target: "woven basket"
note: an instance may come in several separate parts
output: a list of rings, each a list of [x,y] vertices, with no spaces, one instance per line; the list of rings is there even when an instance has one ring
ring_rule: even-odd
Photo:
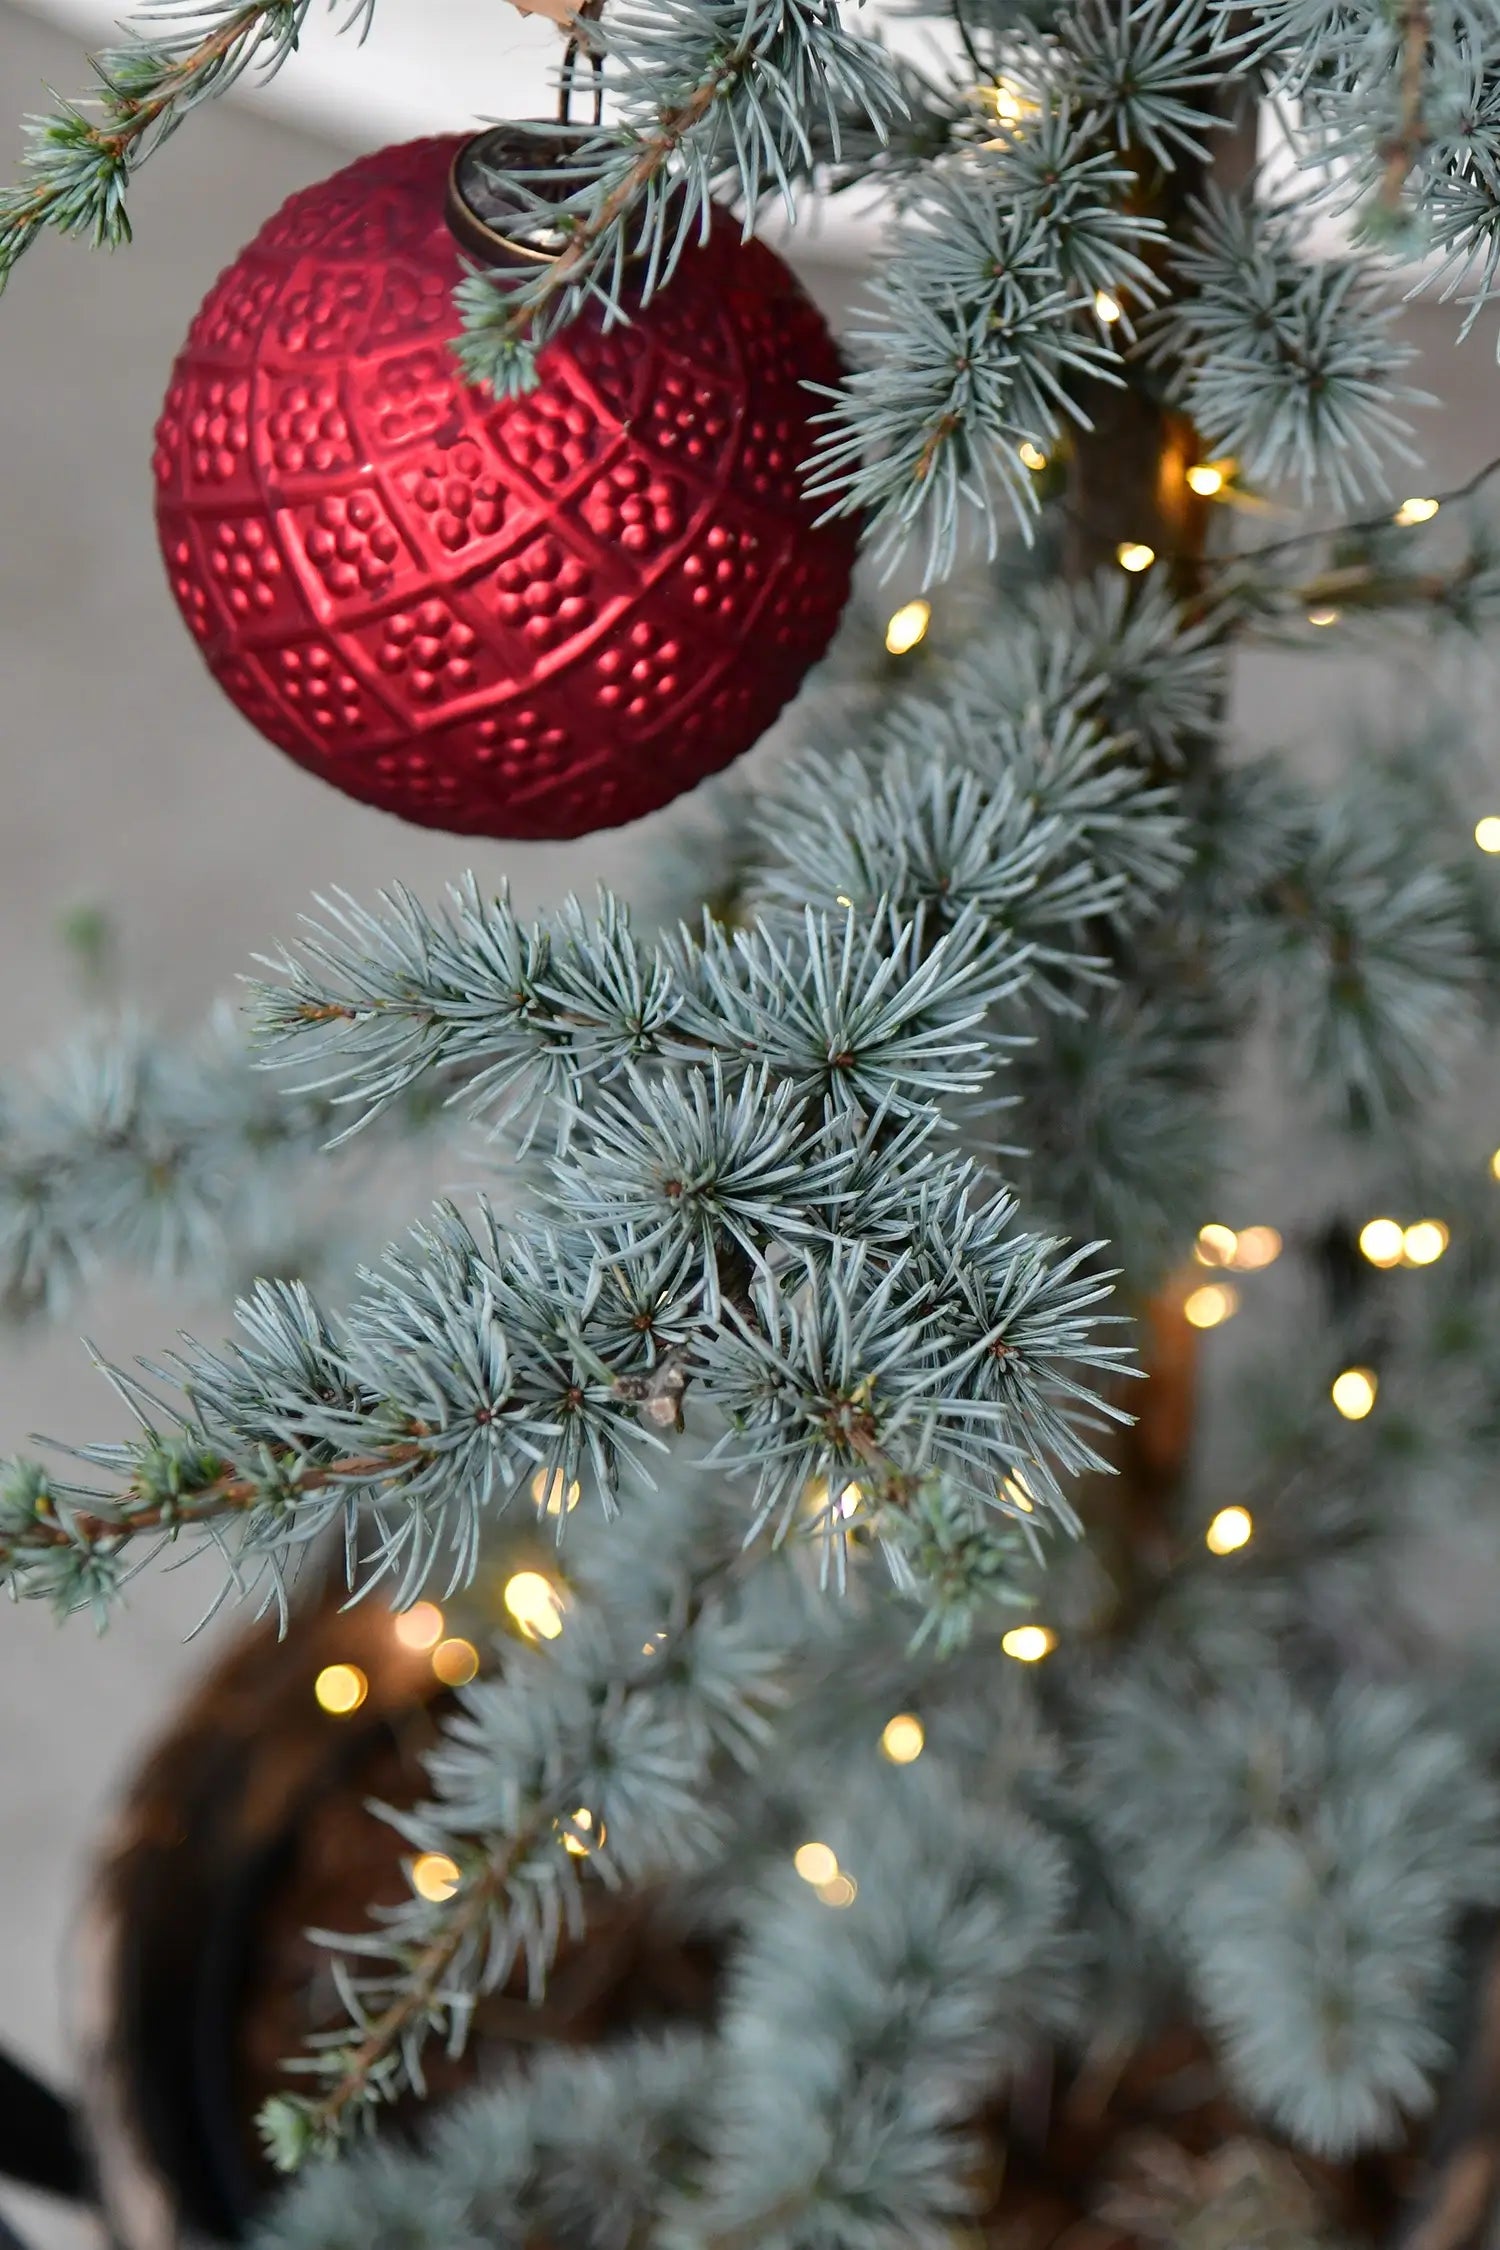
[[[284,1639],[267,1626],[244,1636],[213,1666],[135,1778],[98,1862],[83,1940],[80,2091],[71,2109],[0,2060],[0,2171],[95,2206],[119,2250],[181,2250],[238,2238],[271,2186],[252,2123],[262,2100],[288,2083],[281,2060],[339,2014],[326,1958],[306,1929],[357,1927],[369,1908],[404,1896],[403,1842],[366,1804],[415,1802],[444,1697],[427,1658],[402,1647],[389,1612],[369,1602],[346,1612],[332,1594],[297,1611]],[[994,2250],[1157,2250],[1174,2199],[1222,2201],[1232,2250],[1234,2201],[1267,2181],[1288,2204],[1341,2240],[1395,2250],[1485,2250],[1496,2200],[1500,2141],[1500,1951],[1476,1932],[1475,2025],[1428,2150],[1341,2168],[1311,2165],[1268,2142],[1227,2100],[1206,2047],[1189,2026],[1164,2033],[1147,2048],[1021,2083],[984,2126],[993,2164],[973,2242]],[[604,1899],[583,1941],[560,1954],[541,2009],[506,1991],[484,2004],[465,2063],[434,2062],[430,2091],[439,2098],[523,2043],[585,2043],[650,2023],[710,2015],[718,1965],[656,1925],[649,1901]],[[330,1718],[313,1694],[318,1673],[332,1663],[358,1665],[370,1687],[356,1714]]]

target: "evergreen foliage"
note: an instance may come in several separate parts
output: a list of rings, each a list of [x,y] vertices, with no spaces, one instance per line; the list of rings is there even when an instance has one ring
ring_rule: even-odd
[[[52,1313],[111,1258],[244,1287],[234,1340],[107,1372],[137,1421],[132,1439],[0,1467],[0,1573],[12,1595],[107,1617],[132,1573],[163,1548],[219,1550],[226,1595],[285,1611],[300,1575],[344,1567],[354,1596],[465,1600],[486,1657],[430,1763],[430,1801],[393,1819],[410,1854],[450,1859],[454,1881],[331,1940],[344,2013],[262,2120],[273,2161],[301,2177],[267,2218],[261,2248],[897,2250],[986,2220],[996,2149],[1048,2070],[1094,2069],[1174,2017],[1198,2026],[1252,2143],[1229,2175],[1157,2180],[1162,2243],[1331,2246],[1297,2163],[1393,2147],[1431,2111],[1453,2059],[1468,1935],[1500,1902],[1493,1668],[1433,1641],[1408,1586],[1414,1555],[1491,1520],[1500,1371],[1500,1249],[1481,1158],[1439,1105],[1481,1082],[1500,969],[1500,915],[1469,838],[1461,744],[1428,712],[1316,786],[1282,746],[1227,752],[1238,651],[1412,628],[1472,641],[1495,622],[1500,579],[1481,471],[1436,511],[1379,497],[1417,411],[1386,252],[1433,252],[1428,276],[1477,316],[1500,292],[1500,31],[1481,0],[955,0],[921,70],[820,0],[615,0],[574,27],[607,98],[546,174],[519,165],[508,189],[565,239],[531,274],[465,278],[462,362],[499,393],[528,386],[539,346],[583,309],[625,320],[728,204],[749,229],[767,203],[856,190],[886,198],[890,232],[807,478],[893,568],[968,607],[962,642],[810,696],[708,910],[652,934],[609,895],[528,920],[469,876],[444,900],[327,898],[204,1058],[133,1029],[102,1033],[0,1105],[0,1296],[17,1318]],[[0,208],[0,275],[45,226],[122,243],[131,170],[236,75],[290,59],[311,0],[161,0],[141,34],[97,60],[94,100],[32,122],[22,181]],[[535,1997],[612,1890],[717,1963],[711,2019],[504,2062],[415,2143],[344,2144],[469,2039],[497,1990]],[[482,1140],[491,1194],[442,1205],[343,1286],[267,1248],[265,1212],[323,1170],[323,1141],[401,1152],[442,1116]],[[1239,1195],[1256,1105],[1271,1102],[1308,1151],[1274,1275],[1245,1232],[1197,1230]],[[1161,1416],[1195,1319],[1221,1324],[1241,1288],[1264,1348],[1212,1390],[1207,1433],[1162,1460]],[[1264,488],[1366,518],[1237,542],[1212,497]],[[552,1536],[550,1634],[495,1620],[476,1588]],[[1247,154],[1247,124],[1268,97],[1285,109],[1296,175],[1271,192]],[[1310,217],[1349,217],[1349,247],[1311,256]],[[1110,483],[1141,511],[1129,570]],[[1395,1252],[1357,1246],[1383,1206]]]

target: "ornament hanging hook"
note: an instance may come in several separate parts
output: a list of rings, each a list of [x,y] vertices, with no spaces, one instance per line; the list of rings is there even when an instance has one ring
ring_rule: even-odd
[[[604,0],[584,0],[572,14],[560,72],[556,120],[551,125],[536,120],[491,126],[461,145],[450,168],[445,213],[448,227],[463,250],[488,267],[522,269],[552,262],[566,244],[562,225],[548,227],[547,205],[566,201],[578,135],[586,129],[571,115],[580,72],[585,63],[592,82],[592,129],[603,128],[606,58],[584,28],[600,19]]]
[[[484,267],[519,270],[552,263],[566,239],[548,220],[548,206],[558,201],[573,143],[565,128],[539,122],[493,127],[460,145],[450,168],[445,208],[446,225],[462,249]]]
[[[565,127],[572,124],[572,105],[580,59],[586,59],[592,79],[592,124],[596,130],[602,127],[604,99],[604,58],[597,48],[588,43],[580,31],[575,29],[569,35],[560,72],[557,122]],[[575,25],[597,19],[601,11],[602,0],[585,0],[572,19]]]

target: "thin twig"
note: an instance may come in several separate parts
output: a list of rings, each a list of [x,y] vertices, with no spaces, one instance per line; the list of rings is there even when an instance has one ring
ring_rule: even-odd
[[[1408,177],[1429,137],[1422,116],[1425,65],[1431,33],[1430,0],[1400,0],[1398,15],[1402,41],[1400,84],[1400,113],[1397,131],[1383,151],[1384,165],[1379,200],[1384,209],[1393,214],[1399,211],[1402,194]]]
[[[1226,567],[1259,561],[1322,540],[1331,540],[1375,533],[1389,527],[1392,517],[1387,509],[1377,516],[1349,521],[1335,526],[1309,529],[1260,546],[1239,551],[1224,559]],[[1500,469],[1500,455],[1489,461],[1463,484],[1432,496],[1441,507],[1458,504],[1474,496]]]
[[[560,1816],[550,1801],[535,1810],[531,1820],[511,1839],[506,1853],[488,1862],[465,1886],[462,1902],[449,1910],[441,1930],[418,1954],[410,1983],[368,2028],[362,2042],[346,2060],[336,2084],[308,2110],[309,2122],[319,2139],[333,2136],[346,2109],[365,2094],[376,2072],[415,2024],[430,2013],[438,2000],[443,1981],[462,1949],[503,1896],[519,1860],[539,1839],[546,1825]]]
[[[246,5],[216,30],[209,33],[167,72],[155,93],[141,99],[118,93],[101,71],[111,109],[111,124],[89,124],[74,107],[87,146],[112,165],[127,164],[132,147],[179,101],[219,67],[257,25],[278,12],[278,0],[246,0]],[[67,180],[52,177],[36,187],[28,201],[17,204],[7,214],[7,224],[16,231],[44,226],[55,208],[73,192]]]
[[[527,1821],[479,1871],[466,1878],[441,1932],[418,1953],[410,1985],[367,2027],[358,2047],[344,2058],[337,2081],[308,2111],[308,2121],[319,2138],[333,2136],[350,2105],[364,2096],[382,2065],[419,2021],[441,2003],[441,1983],[468,1941],[479,1930],[486,1915],[500,1903],[520,1861],[550,1832],[566,1850],[566,1825],[581,1785],[570,1779],[537,1801]],[[701,1570],[684,1612],[672,1628],[670,1642],[680,1641],[701,1620],[709,1600],[744,1564],[745,1548],[738,1544]],[[650,1661],[621,1671],[617,1684],[627,1691],[656,1685],[668,1647],[650,1646],[643,1653]]]
[[[167,1531],[253,1509],[268,1498],[265,1483],[242,1475],[225,1465],[221,1474],[195,1494],[155,1501],[132,1508],[132,1491],[121,1495],[119,1516],[84,1511],[61,1519],[50,1501],[40,1500],[38,1520],[19,1531],[0,1537],[0,1570],[32,1552],[112,1550],[144,1532]],[[299,1490],[313,1491],[338,1482],[366,1481],[425,1457],[424,1430],[372,1455],[345,1457],[306,1468],[295,1479]]]
[[[962,0],[952,0],[951,11],[954,25],[966,57],[979,78],[985,81],[992,73],[978,53]]]

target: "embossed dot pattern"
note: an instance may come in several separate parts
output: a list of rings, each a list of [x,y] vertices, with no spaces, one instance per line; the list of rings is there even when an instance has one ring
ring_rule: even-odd
[[[251,723],[301,764],[351,795],[421,824],[500,837],[561,839],[638,818],[729,763],[763,733],[829,642],[848,593],[855,538],[848,525],[818,526],[797,481],[818,403],[803,385],[834,382],[840,366],[828,331],[784,263],[726,220],[631,323],[606,332],[588,315],[545,350],[539,390],[510,403],[464,384],[449,348],[459,256],[441,215],[455,139],[387,149],[288,201],[210,292],[177,363],[156,436],[157,516],[164,560],[183,617],[221,686]]]

